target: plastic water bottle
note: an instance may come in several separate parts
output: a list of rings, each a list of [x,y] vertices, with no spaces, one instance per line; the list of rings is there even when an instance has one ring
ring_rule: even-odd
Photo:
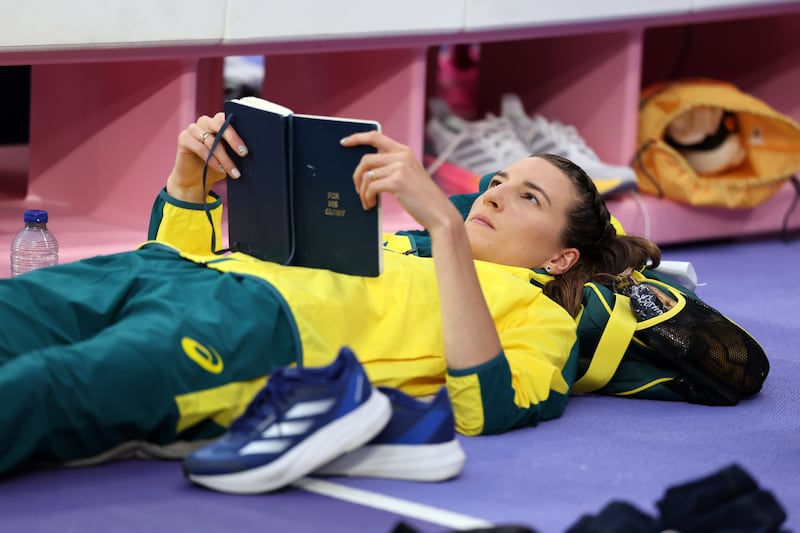
[[[48,214],[46,210],[26,210],[24,214],[24,227],[13,239],[10,250],[11,270],[11,276],[17,276],[42,267],[56,265],[58,261],[58,243],[55,237],[47,228]]]

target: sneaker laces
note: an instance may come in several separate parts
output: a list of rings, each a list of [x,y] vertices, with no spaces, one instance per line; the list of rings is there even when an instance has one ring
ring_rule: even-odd
[[[450,158],[455,150],[468,134],[467,130],[460,131],[440,153],[432,163],[426,168],[426,172],[430,175],[435,174],[438,169]]]
[[[488,114],[485,119],[478,121],[466,122],[464,128],[457,134],[453,138],[432,163],[426,169],[429,174],[434,174],[451,156],[465,138],[470,137],[480,140],[483,147],[487,149],[491,155],[499,161],[497,170],[517,160],[529,155],[527,151],[507,118]]]
[[[578,131],[575,126],[563,124],[557,120],[549,122],[545,121],[548,126],[548,133],[552,136],[553,140],[560,144],[575,150],[591,159],[599,161],[599,158],[592,148],[588,146],[583,138]]]
[[[492,149],[498,150],[501,155],[502,160],[508,161],[507,154],[517,156],[521,154],[523,156],[528,155],[518,136],[516,134],[511,123],[507,118],[490,115],[485,119],[471,124],[477,134],[484,139],[490,144]]]
[[[286,376],[282,370],[276,370],[268,379],[268,384],[259,391],[247,407],[244,413],[232,422],[229,428],[229,432],[246,434],[265,430],[264,423],[267,419],[270,424],[277,420],[281,420],[284,414],[281,406],[285,404],[284,400],[292,390],[291,380]],[[276,414],[274,419],[269,416],[270,412]]]

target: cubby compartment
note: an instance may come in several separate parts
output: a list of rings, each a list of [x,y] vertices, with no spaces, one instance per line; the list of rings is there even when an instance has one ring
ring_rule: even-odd
[[[130,61],[65,64],[34,64],[31,71],[30,139],[27,149],[26,183],[13,182],[16,191],[24,189],[24,197],[15,196],[0,203],[0,275],[8,272],[8,247],[13,234],[20,229],[23,211],[28,208],[40,208],[50,211],[51,227],[60,244],[62,262],[100,253],[130,249],[146,239],[148,218],[153,199],[165,180],[175,156],[177,133],[196,117],[196,61],[165,60],[161,61]]]
[[[730,82],[741,90],[762,100],[776,110],[796,120],[800,120],[800,100],[795,89],[800,83],[800,43],[795,35],[800,16],[797,12],[785,14],[717,21],[713,20],[689,24],[671,24],[646,28],[643,37],[641,76],[641,88],[672,79],[709,78]],[[629,195],[610,200],[609,205],[613,213],[621,219],[629,232],[647,236],[664,245],[723,238],[732,238],[765,234],[790,234],[800,228],[800,211],[796,207],[798,190],[788,181],[772,198],[755,208],[734,210],[688,206],[644,195],[638,198]]]
[[[603,160],[615,163],[627,163],[634,152],[638,111],[642,34],[639,28],[618,31],[482,43],[478,89],[479,108],[484,112],[497,112],[502,92],[510,92],[519,95],[528,113],[540,113],[546,118],[575,126],[587,142]]]

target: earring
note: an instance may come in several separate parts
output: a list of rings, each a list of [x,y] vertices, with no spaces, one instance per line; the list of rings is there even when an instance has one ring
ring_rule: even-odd
[[[550,273],[552,269],[552,267],[551,265],[547,265],[545,268],[545,271],[548,273]]]

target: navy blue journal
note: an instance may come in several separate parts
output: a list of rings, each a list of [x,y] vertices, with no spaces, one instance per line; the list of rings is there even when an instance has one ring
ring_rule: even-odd
[[[353,173],[362,156],[376,150],[368,146],[346,148],[340,145],[340,139],[353,133],[381,129],[377,121],[295,114],[290,109],[256,97],[225,101],[224,111],[231,119],[230,123],[248,146],[249,154],[243,158],[229,148],[228,152],[242,174],[239,179],[227,181],[228,238],[230,250],[243,252],[258,258],[283,264],[327,269],[347,274],[377,277],[382,270],[380,205],[366,211],[362,207],[352,179]]]

